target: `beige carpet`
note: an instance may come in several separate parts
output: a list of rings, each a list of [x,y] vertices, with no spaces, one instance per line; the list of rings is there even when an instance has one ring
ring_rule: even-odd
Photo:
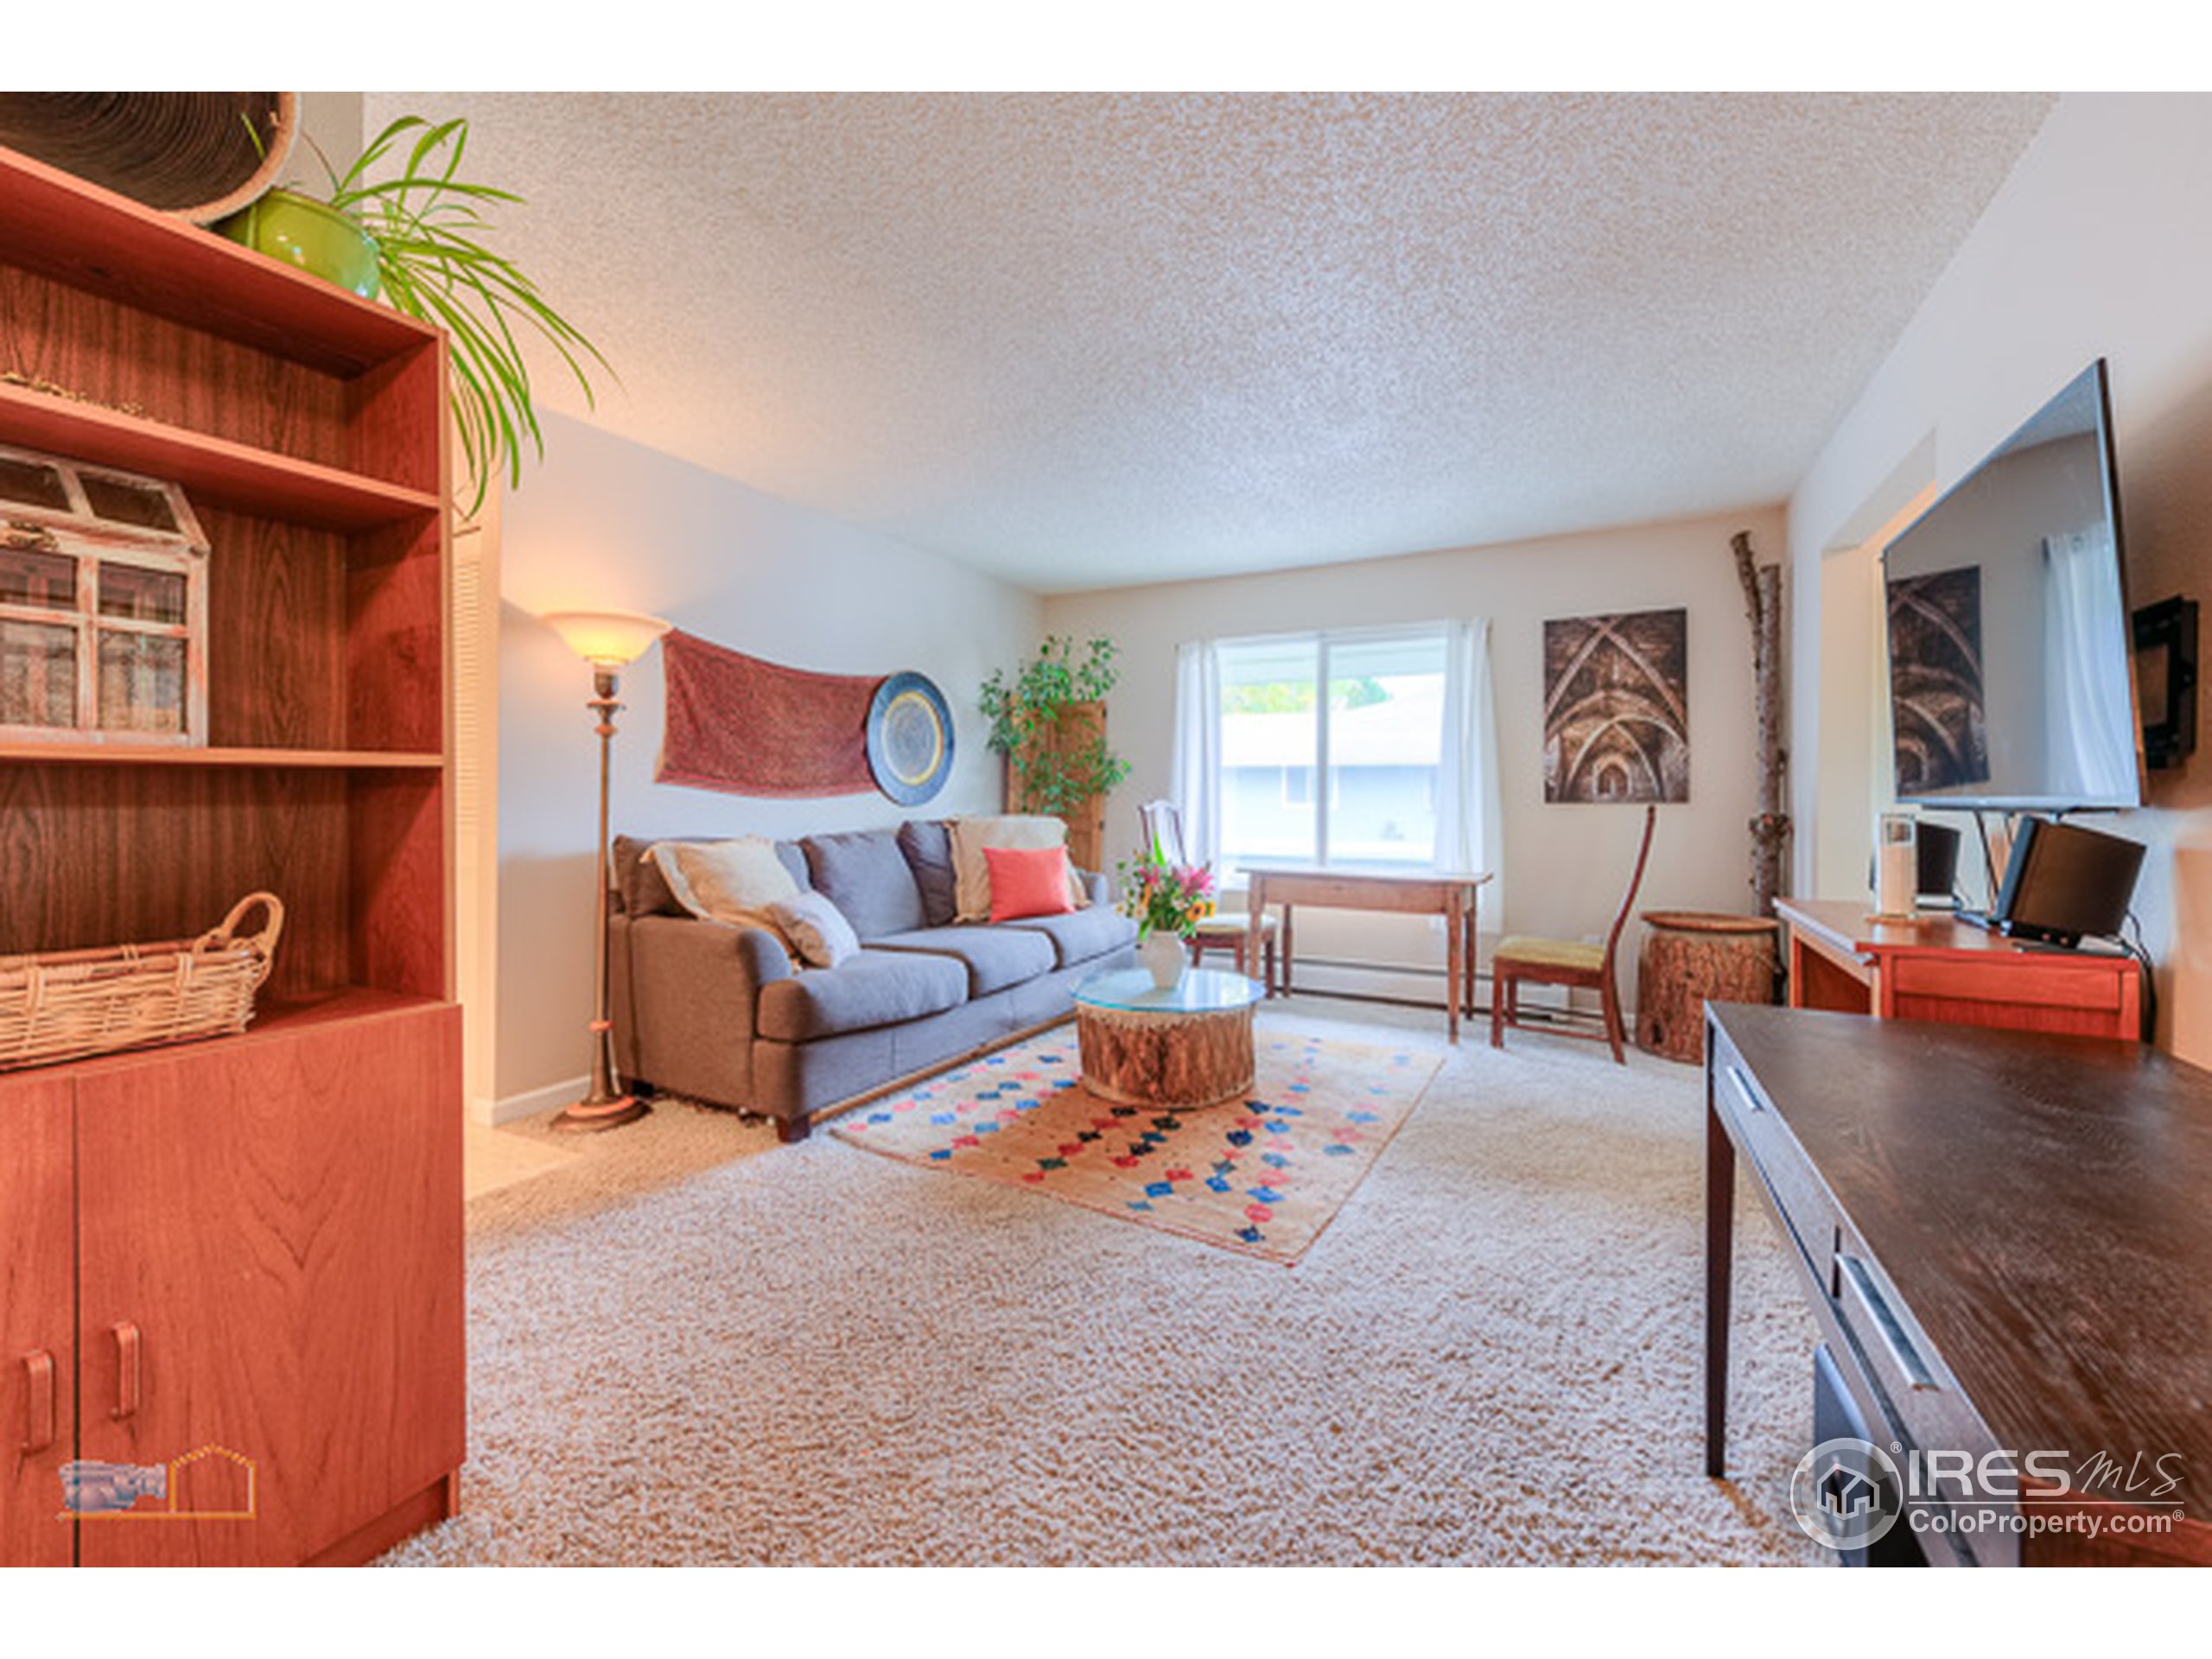
[[[1420,1106],[1318,1244],[1290,1270],[989,1183],[945,1179],[823,1137],[783,1149],[766,1128],[669,1103],[639,1126],[582,1142],[575,1161],[471,1205],[472,1447],[461,1516],[391,1554],[392,1563],[1807,1563],[1819,1554],[1787,1516],[1786,1478],[1808,1434],[1810,1325],[1764,1215],[1744,1201],[1732,1484],[1700,1473],[1701,1093],[1694,1071],[1637,1055],[1624,1071],[1588,1045],[1528,1033],[1446,1052],[1433,1017],[1300,997],[1267,1021],[1358,1040],[1378,1023],[1448,1055]]]

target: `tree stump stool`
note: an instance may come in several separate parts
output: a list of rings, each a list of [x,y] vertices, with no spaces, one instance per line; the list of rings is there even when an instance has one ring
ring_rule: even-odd
[[[1673,1060],[1701,1065],[1704,1056],[1704,1004],[1708,1001],[1770,1003],[1776,999],[1778,923],[1770,918],[1708,912],[1654,911],[1642,914],[1646,926],[1639,961],[1636,1041],[1639,1048]]]

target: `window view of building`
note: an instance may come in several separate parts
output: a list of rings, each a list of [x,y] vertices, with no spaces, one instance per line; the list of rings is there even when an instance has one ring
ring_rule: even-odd
[[[1429,627],[1400,632],[1224,641],[1219,645],[1222,855],[1230,867],[1326,864],[1348,867],[1427,868],[1435,862],[1438,782],[1444,723],[1446,651],[1443,630]]]

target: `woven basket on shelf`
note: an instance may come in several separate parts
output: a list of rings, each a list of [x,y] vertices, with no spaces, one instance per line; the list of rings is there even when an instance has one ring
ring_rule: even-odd
[[[252,1016],[254,995],[270,973],[284,915],[283,903],[270,893],[255,893],[240,900],[216,929],[193,940],[0,957],[0,1070],[57,1063],[114,1051],[242,1032]],[[257,906],[265,912],[264,926],[257,933],[240,933],[240,921]]]
[[[299,93],[268,92],[0,92],[0,143],[135,200],[202,225],[211,225],[260,197],[281,177],[301,122]]]

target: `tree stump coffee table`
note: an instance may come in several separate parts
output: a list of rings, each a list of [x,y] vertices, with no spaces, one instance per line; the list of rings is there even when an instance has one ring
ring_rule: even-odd
[[[1077,987],[1074,1000],[1084,1084],[1094,1093],[1114,1103],[1193,1109],[1247,1096],[1254,1083],[1253,1009],[1266,994],[1259,982],[1217,969],[1187,969],[1174,989],[1159,989],[1145,969],[1119,970],[1093,976]]]

